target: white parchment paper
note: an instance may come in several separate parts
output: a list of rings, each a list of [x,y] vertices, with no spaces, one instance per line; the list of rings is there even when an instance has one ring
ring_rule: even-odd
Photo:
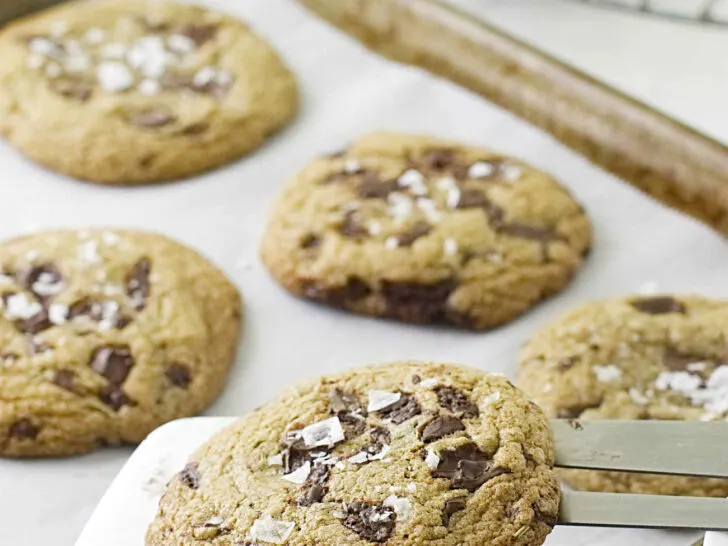
[[[725,272],[728,261],[728,244],[706,228],[654,202],[591,165],[544,134],[460,88],[422,72],[382,60],[312,16],[290,0],[223,0],[206,2],[244,18],[275,44],[299,78],[303,110],[294,124],[253,155],[215,172],[176,184],[138,189],[102,188],[59,177],[24,160],[7,146],[0,145],[0,238],[42,228],[94,225],[134,227],[164,232],[200,250],[229,274],[243,291],[246,310],[245,336],[227,388],[207,415],[238,415],[268,400],[292,381],[361,364],[408,358],[461,362],[513,376],[518,349],[532,331],[580,302],[644,290],[695,292],[717,297],[728,296]],[[567,291],[510,325],[493,332],[477,334],[403,325],[345,314],[292,298],[269,278],[256,256],[268,204],[286,182],[314,154],[335,150],[359,134],[379,129],[430,133],[485,146],[526,159],[560,178],[587,208],[595,225],[595,248],[586,266]],[[113,478],[130,454],[130,449],[110,449],[83,457],[45,461],[0,461],[0,543],[21,546],[71,544]],[[564,529],[553,534],[550,545],[665,544],[686,545],[692,536],[650,532]],[[107,535],[87,544],[136,546],[129,542],[113,542],[114,529],[134,529],[141,538],[146,521],[125,516],[127,510],[108,510],[100,527]],[[174,451],[180,457],[210,433],[208,429],[178,436],[185,445]],[[162,474],[177,470],[177,461],[161,469]]]

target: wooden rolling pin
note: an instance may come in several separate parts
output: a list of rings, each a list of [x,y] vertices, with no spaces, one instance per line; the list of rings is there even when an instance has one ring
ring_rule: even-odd
[[[370,48],[389,58],[422,67],[470,89],[549,133],[596,164],[611,172],[669,206],[693,216],[728,236],[728,147],[552,58],[490,25],[452,7],[433,0],[298,0],[320,16],[359,39]]]

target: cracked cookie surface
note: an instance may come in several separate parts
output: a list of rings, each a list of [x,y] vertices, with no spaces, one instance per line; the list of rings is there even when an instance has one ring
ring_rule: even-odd
[[[240,297],[236,289],[219,270],[194,251],[161,235],[115,230],[47,231],[0,243],[0,456],[58,456],[89,452],[102,445],[139,442],[154,428],[172,419],[195,414],[210,404],[222,388],[236,349],[241,317]]]
[[[161,1],[133,0],[103,0],[91,2],[72,2],[12,24],[0,32],[0,133],[22,152],[42,165],[71,176],[103,184],[143,184],[188,176],[226,163],[259,146],[267,136],[293,116],[297,107],[297,91],[293,77],[271,47],[239,20],[198,7]]]
[[[262,245],[261,257],[273,276],[293,294],[356,312],[418,323],[447,323],[468,329],[485,330],[509,322],[545,298],[562,290],[581,266],[591,241],[591,226],[581,206],[553,178],[522,163],[485,150],[420,136],[379,133],[363,137],[341,153],[316,159],[291,181],[274,207]]]
[[[380,366],[371,366],[298,384],[213,437],[168,485],[156,518],[147,532],[146,546],[216,544],[360,545],[384,543],[391,545],[541,545],[555,523],[561,495],[553,467],[553,444],[548,423],[540,409],[528,400],[503,377],[449,364],[393,363]]]
[[[592,303],[573,311],[535,334],[524,349],[517,383],[553,418],[601,419],[728,420],[728,302],[689,296],[661,295],[657,296],[636,296],[625,299]],[[728,480],[676,477],[610,472],[563,470],[560,474],[576,488],[596,491],[728,497]]]

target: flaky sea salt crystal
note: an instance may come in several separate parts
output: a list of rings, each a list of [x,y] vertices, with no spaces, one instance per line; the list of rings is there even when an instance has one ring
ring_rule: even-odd
[[[98,65],[96,73],[99,84],[104,90],[111,92],[118,92],[126,90],[130,88],[134,81],[134,76],[128,67],[124,63],[113,61],[104,61]]]
[[[43,310],[43,308],[41,304],[31,299],[24,293],[12,294],[6,298],[6,303],[5,316],[10,319],[19,319],[24,320],[31,319]]]
[[[445,238],[443,245],[443,251],[445,255],[451,256],[456,254],[458,250],[458,244],[456,240],[452,238]]]
[[[488,405],[492,404],[496,402],[500,399],[500,393],[501,392],[497,391],[492,393],[485,397],[484,402],[487,406]]]
[[[53,324],[57,325],[64,324],[67,320],[69,309],[67,305],[55,303],[49,306],[48,313],[49,319]]]
[[[615,365],[612,364],[608,365],[598,365],[593,367],[593,371],[597,378],[598,382],[616,382],[620,380],[622,376],[622,372],[620,368]]]
[[[367,228],[370,235],[377,235],[382,232],[382,227],[380,223],[375,221],[373,221],[369,223],[368,228]]]
[[[472,164],[468,170],[468,178],[484,178],[492,175],[494,171],[494,167],[491,163],[483,161],[479,161]]]
[[[88,240],[78,246],[78,259],[83,262],[92,263],[99,262],[101,258],[98,252],[98,245],[96,241],[92,240]]]
[[[630,397],[636,404],[641,405],[645,405],[649,403],[649,398],[644,395],[639,389],[633,387],[629,389],[628,393]]]
[[[275,544],[284,544],[296,526],[295,522],[291,522],[275,519],[268,515],[255,520],[250,530],[250,536],[252,540],[257,541],[267,542]]]
[[[398,520],[405,520],[409,518],[412,512],[412,505],[410,500],[406,498],[400,498],[393,494],[386,498],[383,502],[383,506],[388,507],[393,509],[397,516]]]
[[[388,195],[388,214],[397,220],[401,220],[409,217],[412,213],[414,205],[409,196],[399,192],[393,192]]]
[[[300,485],[304,483],[308,478],[310,474],[311,470],[311,465],[309,461],[307,461],[294,471],[283,475],[281,478],[292,483]]]
[[[158,80],[148,78],[141,81],[137,86],[137,91],[142,94],[146,96],[153,96],[159,93],[161,86]]]
[[[196,48],[195,41],[186,36],[181,34],[173,34],[167,37],[167,46],[172,51],[179,54],[188,54],[194,52]]]
[[[440,384],[441,380],[437,378],[427,378],[420,381],[419,385],[424,388],[432,388]]]
[[[384,245],[386,249],[391,250],[398,248],[399,244],[399,242],[397,238],[393,236],[390,236],[385,239]]]
[[[362,451],[348,458],[347,461],[348,462],[352,464],[362,464],[368,461],[368,455],[366,452]]]
[[[501,177],[507,181],[512,182],[516,181],[520,179],[523,173],[522,169],[518,166],[514,165],[502,165],[500,169],[500,173]]]
[[[370,390],[368,393],[368,412],[377,411],[386,408],[399,401],[401,397],[401,393],[395,393],[379,390]]]
[[[331,418],[315,423],[304,428],[301,432],[304,442],[307,447],[327,446],[331,446],[340,441],[344,440],[344,432],[338,417],[331,417]]]
[[[281,453],[277,453],[279,454],[273,455],[268,457],[267,462],[269,466],[282,466],[283,464],[283,458]]]
[[[347,159],[344,163],[343,168],[343,172],[347,174],[354,174],[359,173],[362,169],[361,164],[357,160],[353,159]]]
[[[420,172],[415,169],[408,169],[398,177],[397,182],[402,187],[408,188],[411,193],[418,196],[423,196],[428,194],[428,189],[425,183],[425,178]]]
[[[446,205],[450,208],[456,208],[460,202],[461,196],[461,191],[459,187],[455,187],[448,190],[446,196]]]
[[[425,462],[428,467],[433,470],[437,469],[440,462],[440,458],[437,454],[430,450],[428,450],[426,455]]]
[[[28,43],[28,48],[31,52],[42,56],[49,57],[55,56],[58,52],[58,46],[52,41],[42,37],[38,37],[36,38],[32,38]]]
[[[698,389],[702,383],[702,379],[700,376],[691,374],[683,371],[678,371],[672,372],[666,371],[660,373],[655,381],[655,388],[660,391],[671,390],[679,392],[688,395],[688,396]]]

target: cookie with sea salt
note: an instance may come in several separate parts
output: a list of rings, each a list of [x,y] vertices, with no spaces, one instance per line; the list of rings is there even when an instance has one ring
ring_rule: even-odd
[[[363,137],[343,152],[316,159],[294,178],[274,207],[262,245],[262,259],[274,277],[293,294],[356,312],[418,323],[448,323],[469,329],[484,330],[509,322],[540,301],[564,288],[583,262],[591,241],[590,224],[581,206],[553,178],[519,161],[482,149],[420,136],[379,133]]]
[[[240,294],[221,272],[196,252],[165,237],[149,233],[104,230],[74,231],[48,231],[0,243],[0,455],[13,457],[69,455],[88,452],[102,445],[140,442],[152,429],[169,420],[197,413],[211,403],[222,388],[237,345],[241,315]]]
[[[591,303],[568,314],[534,335],[523,351],[518,383],[552,418],[599,419],[728,420],[728,302],[697,297],[663,295],[659,296],[637,296],[620,300]],[[596,491],[727,497],[728,480],[690,478],[608,472],[569,471],[563,471],[564,478],[576,488]]]
[[[301,383],[216,435],[200,449],[169,485],[145,540],[148,546],[220,544],[269,544],[338,546],[375,544],[431,546],[541,545],[556,521],[560,499],[559,485],[553,468],[554,456],[550,428],[541,410],[503,377],[453,365],[401,362],[361,368]]]
[[[163,1],[135,0],[74,1],[7,26],[0,34],[0,135],[30,158],[58,172],[97,183],[126,185],[151,183],[188,176],[230,162],[262,144],[265,138],[292,117],[297,107],[297,93],[294,78],[271,47],[242,22],[203,8]]]

